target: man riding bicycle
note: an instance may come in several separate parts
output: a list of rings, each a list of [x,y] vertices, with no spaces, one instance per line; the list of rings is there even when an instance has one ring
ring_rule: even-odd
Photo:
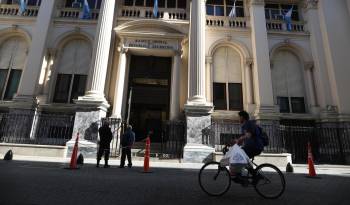
[[[240,121],[241,127],[241,137],[237,140],[237,144],[241,145],[243,144],[242,148],[248,156],[249,158],[253,158],[255,156],[260,155],[264,148],[264,145],[261,136],[262,133],[254,121],[250,120],[249,114],[245,111],[240,111],[239,114]]]
[[[232,146],[236,144],[241,146],[242,149],[249,158],[253,158],[255,156],[259,155],[263,151],[264,145],[261,136],[261,131],[258,127],[254,121],[250,120],[249,114],[245,111],[240,111],[238,115],[239,115],[239,119],[241,126],[241,137],[237,139],[232,139],[231,144],[226,146],[224,149],[224,154],[229,150],[228,147],[234,148]],[[235,181],[240,182],[238,183],[246,184],[246,180],[241,177],[241,172],[246,166],[248,162],[243,163],[241,162],[237,163],[232,160],[231,155],[235,155],[238,153],[230,153],[225,156],[222,162],[225,164],[225,160],[229,160],[230,170],[232,176],[235,176]]]

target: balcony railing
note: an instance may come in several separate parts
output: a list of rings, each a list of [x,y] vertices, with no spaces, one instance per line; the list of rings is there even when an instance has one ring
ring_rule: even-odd
[[[153,8],[143,7],[130,7],[124,6],[119,12],[119,16],[122,17],[128,18],[153,19],[174,20],[187,20],[189,16],[184,9],[168,9],[160,8],[157,16],[156,18],[153,14]]]
[[[14,4],[13,5],[5,4],[0,4],[0,15],[3,16],[19,16],[19,6]],[[38,15],[39,7],[37,6],[28,6],[26,10],[21,16],[24,17],[35,17]]]
[[[280,31],[282,32],[287,31],[287,26],[285,22],[280,20],[267,20],[266,23],[267,30],[272,31]],[[292,28],[291,32],[301,32],[299,33],[305,32],[305,23],[303,22],[292,22]]]
[[[239,17],[233,18],[232,18],[224,16],[209,16],[209,14],[206,18],[206,25],[209,27],[214,27],[233,28],[247,28],[248,26],[247,20],[248,19]]]
[[[65,19],[72,19],[72,20],[76,19],[80,19],[81,16],[83,11],[81,9],[71,8],[63,8],[59,10],[58,11],[58,18]],[[99,10],[97,9],[91,11],[91,19],[88,20],[97,20],[99,15]]]

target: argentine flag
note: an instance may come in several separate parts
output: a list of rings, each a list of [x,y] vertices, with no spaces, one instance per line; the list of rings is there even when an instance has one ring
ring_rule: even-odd
[[[236,16],[236,0],[234,2],[234,3],[233,7],[230,12],[229,15],[230,18],[235,18]]]
[[[19,10],[18,15],[21,15],[22,16],[26,10],[27,9],[27,5],[25,1],[26,0],[19,0],[18,4],[19,2]]]
[[[158,16],[158,0],[154,0],[154,1],[153,16],[157,18]]]
[[[91,10],[89,5],[88,0],[84,0],[83,7],[83,9],[82,14],[80,18],[83,19],[91,19]]]
[[[290,10],[284,15],[284,19],[286,23],[287,29],[288,31],[292,31],[292,19],[293,5]]]

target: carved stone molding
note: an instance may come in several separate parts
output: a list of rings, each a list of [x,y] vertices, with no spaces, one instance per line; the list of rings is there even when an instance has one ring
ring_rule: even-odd
[[[314,68],[314,62],[304,62],[304,66],[305,70],[307,70],[312,71]]]
[[[308,10],[311,9],[317,9],[319,0],[304,0],[303,5],[304,9]]]
[[[245,64],[248,66],[252,66],[254,61],[252,58],[246,58],[245,60]]]
[[[206,56],[206,63],[211,64],[213,63],[213,57],[209,56]]]
[[[264,7],[265,3],[265,0],[248,0],[249,5],[263,5]]]

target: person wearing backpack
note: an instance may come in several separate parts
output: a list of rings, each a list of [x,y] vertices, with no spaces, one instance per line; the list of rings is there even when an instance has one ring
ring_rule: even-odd
[[[239,114],[240,121],[241,127],[241,137],[237,140],[237,144],[242,145],[242,148],[248,156],[250,158],[252,158],[261,154],[264,149],[265,140],[263,139],[262,134],[263,136],[263,131],[254,121],[250,120],[250,118],[249,114],[245,111],[240,111]]]

